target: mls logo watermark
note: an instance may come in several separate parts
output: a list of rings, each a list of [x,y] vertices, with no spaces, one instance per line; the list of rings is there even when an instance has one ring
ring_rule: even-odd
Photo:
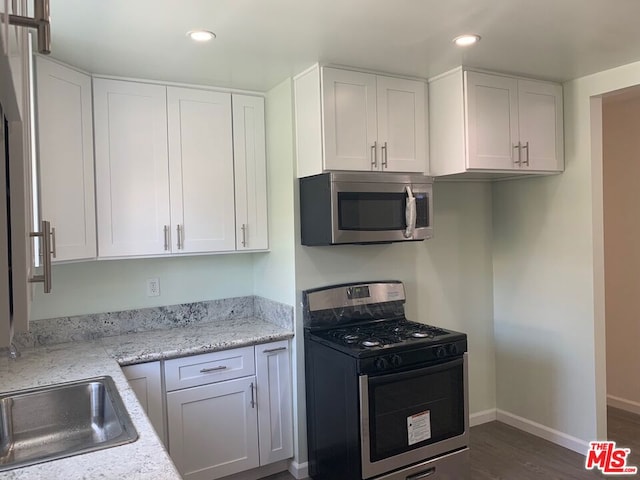
[[[586,470],[592,470],[596,468],[600,470],[605,474],[618,475],[635,475],[638,471],[637,466],[627,466],[627,459],[630,452],[629,448],[616,448],[616,443],[610,440],[605,442],[590,442],[585,464]]]

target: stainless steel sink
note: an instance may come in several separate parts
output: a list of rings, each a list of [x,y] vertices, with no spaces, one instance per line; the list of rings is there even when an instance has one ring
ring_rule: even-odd
[[[0,471],[3,471],[132,442],[137,439],[138,435],[124,406],[111,377],[106,376],[78,381],[0,394]]]

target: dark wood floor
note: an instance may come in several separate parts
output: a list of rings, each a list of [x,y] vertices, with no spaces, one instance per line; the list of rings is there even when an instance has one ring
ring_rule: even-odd
[[[586,480],[608,478],[598,473],[584,470],[584,456],[499,422],[492,422],[471,428],[471,480]],[[608,426],[610,439],[615,440],[618,445],[631,448],[631,456],[627,465],[640,466],[640,417],[617,409],[608,408]],[[266,477],[270,480],[295,480],[288,472]],[[640,479],[640,475],[634,476],[617,476],[614,478]]]

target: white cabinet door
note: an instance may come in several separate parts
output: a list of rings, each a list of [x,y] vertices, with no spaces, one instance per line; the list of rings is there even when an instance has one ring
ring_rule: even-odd
[[[562,89],[561,85],[552,84],[534,81],[518,80],[518,89],[519,123],[520,141],[523,149],[522,154],[522,167],[534,170],[544,170],[548,171],[563,170],[563,120]]]
[[[105,79],[94,79],[95,160],[96,164],[96,190],[98,233],[98,253],[100,257],[110,257],[140,255],[154,255],[168,253],[169,246],[164,232],[171,224],[169,202],[169,185],[167,141],[166,87],[157,85]]]
[[[186,88],[167,87],[170,176],[172,235],[172,253],[188,253],[235,250],[234,216],[234,183],[232,133],[231,94]]]
[[[466,104],[467,168],[474,169],[509,170],[520,168],[520,151],[518,147],[518,81],[513,78],[485,74],[474,72],[465,72],[466,92]]]
[[[377,127],[376,100],[376,75],[330,68],[323,68],[324,154],[324,169],[329,170],[345,170],[368,171],[379,169],[380,159],[376,157]]]
[[[264,465],[292,457],[293,453],[292,400],[289,341],[287,340],[255,346],[256,364],[258,417],[259,427],[260,465]]]
[[[426,84],[422,82],[383,76],[377,76],[377,110],[378,142],[380,146],[380,164],[383,171],[398,172],[417,172],[424,173],[426,168],[426,117],[425,112],[426,104],[425,96]]]
[[[233,94],[232,98],[233,108],[233,133],[235,177],[235,202],[236,250],[259,250],[268,248],[268,239],[265,136],[264,98],[260,97]]]
[[[160,362],[150,362],[146,363],[133,365],[122,367],[122,370],[137,398],[143,408],[156,432],[165,446],[167,445],[164,424],[163,398],[164,398],[161,381],[161,367]]]
[[[95,203],[91,82],[90,76],[37,55],[36,64],[37,128],[41,218],[50,221],[55,231],[56,255],[53,261],[88,259],[96,257]]]
[[[256,380],[254,376],[237,379],[167,393],[168,426],[170,454],[180,473],[187,480],[211,480],[259,466],[259,460],[257,436],[257,412],[254,394]]]

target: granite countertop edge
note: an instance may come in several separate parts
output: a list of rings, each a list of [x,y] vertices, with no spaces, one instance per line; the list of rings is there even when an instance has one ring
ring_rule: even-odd
[[[146,352],[133,355],[116,355],[113,357],[121,367],[143,363],[164,360],[168,360],[182,357],[209,353],[247,346],[256,345],[281,340],[286,340],[294,337],[293,332],[258,336],[246,339],[240,339],[222,343],[212,343],[199,346],[171,349],[173,350],[164,350],[157,352]]]
[[[181,478],[121,370],[122,366],[194,355],[293,338],[294,332],[254,317],[239,319],[231,319],[176,328],[135,333],[86,341],[25,349],[17,360],[0,358],[0,392],[7,392],[107,375],[114,379],[118,391],[139,435],[137,442],[38,464],[0,472],[0,479],[29,480],[44,478],[65,478],[69,480],[96,478],[114,478],[180,480]]]

